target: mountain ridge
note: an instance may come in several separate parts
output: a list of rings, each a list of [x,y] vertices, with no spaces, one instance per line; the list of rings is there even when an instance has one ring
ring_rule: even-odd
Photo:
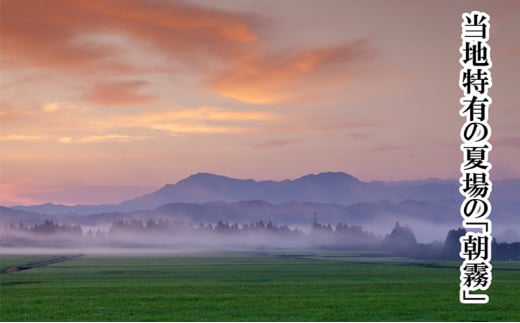
[[[235,202],[242,201],[259,200],[271,203],[281,203],[293,201],[327,203],[346,205],[362,202],[374,202],[386,200],[396,203],[405,200],[448,200],[463,201],[458,190],[460,185],[457,180],[432,179],[396,181],[388,182],[378,181],[364,182],[349,174],[342,172],[325,172],[314,174],[309,174],[293,179],[286,179],[279,181],[268,180],[240,179],[204,172],[199,172],[180,180],[174,184],[167,184],[155,191],[117,204],[86,205],[82,204],[71,206],[50,203],[28,206],[14,206],[13,209],[46,214],[72,214],[81,215],[108,212],[122,212],[154,209],[166,204],[180,202],[203,203],[213,201]],[[516,203],[515,196],[510,192],[520,191],[520,180],[495,181],[493,192],[499,192],[491,199],[504,200],[508,203]]]

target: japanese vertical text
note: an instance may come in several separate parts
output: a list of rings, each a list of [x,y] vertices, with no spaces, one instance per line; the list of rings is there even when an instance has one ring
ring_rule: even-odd
[[[488,159],[492,146],[489,141],[491,134],[491,128],[488,122],[490,105],[492,101],[488,91],[492,85],[491,70],[491,50],[489,44],[490,18],[487,13],[478,11],[462,14],[462,45],[460,49],[461,57],[459,61],[462,66],[459,79],[459,85],[462,91],[460,116],[466,119],[460,131],[463,160],[460,167],[461,174],[459,190],[464,199],[461,205],[460,210],[464,228],[469,229],[464,236],[460,237],[460,256],[463,260],[460,269],[460,303],[487,303],[489,299],[487,294],[481,293],[490,287],[492,278],[491,252],[492,244],[492,224],[489,218],[491,207],[489,199],[492,188],[492,184],[489,173],[492,166]]]

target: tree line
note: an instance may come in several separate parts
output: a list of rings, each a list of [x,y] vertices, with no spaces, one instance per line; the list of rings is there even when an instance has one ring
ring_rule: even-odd
[[[165,235],[174,236],[181,233],[187,233],[196,237],[198,233],[209,233],[233,237],[239,237],[246,234],[268,234],[274,236],[288,238],[294,237],[308,240],[318,248],[329,249],[383,250],[392,255],[420,259],[438,259],[459,260],[460,243],[458,239],[466,233],[464,228],[453,229],[448,232],[444,242],[434,242],[427,244],[418,243],[414,233],[410,227],[401,225],[397,222],[391,232],[383,237],[375,235],[365,230],[361,227],[340,222],[334,225],[319,223],[315,217],[309,232],[305,233],[300,228],[292,228],[286,225],[278,225],[271,222],[258,221],[250,224],[242,224],[219,221],[215,224],[201,223],[197,225],[187,224],[183,221],[162,219],[158,220],[150,219],[143,221],[139,219],[119,220],[112,223],[106,233],[98,229],[95,233],[90,229],[85,232],[79,224],[69,225],[47,220],[40,224],[28,226],[21,223],[4,225],[2,229],[2,240],[6,239],[8,233],[19,233],[40,236],[66,235],[76,237],[98,239],[125,234],[137,237],[141,234]],[[510,243],[498,243],[493,239],[492,248],[493,260],[520,260],[520,242]]]

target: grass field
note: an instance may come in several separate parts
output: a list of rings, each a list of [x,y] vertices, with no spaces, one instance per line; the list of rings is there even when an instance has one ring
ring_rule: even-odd
[[[244,321],[469,321],[520,321],[520,263],[494,263],[492,287],[487,291],[491,303],[484,305],[461,305],[458,299],[459,263],[437,263],[412,261],[395,258],[353,257],[349,254],[322,254],[280,255],[266,253],[262,254],[235,254],[162,257],[117,257],[85,256],[40,268],[1,274],[0,321]],[[38,260],[36,256],[1,256],[1,269]]]

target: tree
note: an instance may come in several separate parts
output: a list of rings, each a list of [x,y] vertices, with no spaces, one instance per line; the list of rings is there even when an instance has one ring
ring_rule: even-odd
[[[412,230],[407,226],[401,226],[397,221],[395,226],[391,233],[385,237],[384,242],[384,246],[389,250],[397,255],[408,257],[414,257],[417,253],[418,245],[414,234]]]
[[[459,238],[466,234],[466,230],[463,228],[459,228],[457,229],[453,229],[448,232],[446,239],[444,243],[444,247],[442,253],[442,258],[452,260],[456,260],[460,259],[459,255],[460,247],[460,243]]]

